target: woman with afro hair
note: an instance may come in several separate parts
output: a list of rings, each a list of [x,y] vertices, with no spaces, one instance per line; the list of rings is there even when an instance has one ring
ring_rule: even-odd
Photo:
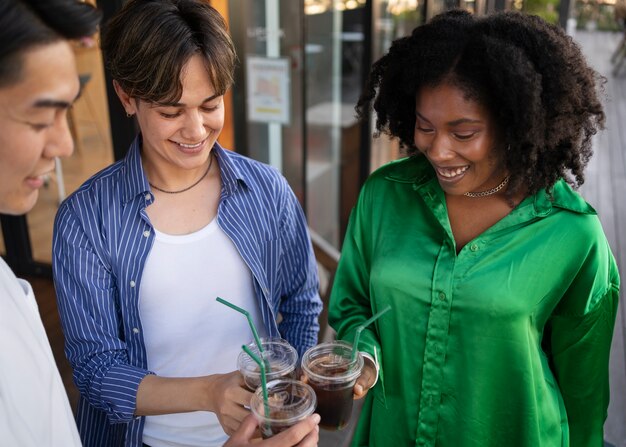
[[[355,397],[366,397],[353,446],[403,446],[476,447],[601,446],[609,397],[608,360],[618,299],[619,279],[617,268],[596,212],[573,188],[584,183],[583,171],[592,154],[591,137],[604,125],[604,113],[598,97],[601,78],[588,66],[576,44],[562,30],[533,16],[507,12],[478,18],[460,10],[443,13],[392,44],[388,53],[375,63],[356,110],[362,119],[375,110],[377,131],[398,139],[410,156],[381,167],[367,180],[351,217],[331,297],[329,320],[341,339],[351,340],[358,325],[389,304],[394,310],[363,331],[358,348],[376,358],[376,365],[369,362],[355,387]]]

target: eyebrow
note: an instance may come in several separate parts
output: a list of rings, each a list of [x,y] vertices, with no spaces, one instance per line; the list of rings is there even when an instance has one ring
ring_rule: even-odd
[[[482,123],[482,120],[475,120],[467,118],[462,118],[457,120],[451,121],[447,123],[446,124],[450,126],[456,126],[462,124],[475,124]],[[430,121],[418,112],[416,110],[416,115],[420,118],[430,123]]]
[[[173,107],[183,107],[186,105],[184,104],[179,102],[175,103],[169,102],[165,102],[161,103],[157,103],[158,106]],[[202,104],[213,100],[223,95],[219,94],[215,94],[211,96],[206,98],[202,101]]]
[[[61,100],[49,99],[38,99],[33,105],[34,108],[46,108],[63,109],[67,109],[71,107],[73,102],[69,102]],[[74,100],[76,100],[80,94],[78,94]]]

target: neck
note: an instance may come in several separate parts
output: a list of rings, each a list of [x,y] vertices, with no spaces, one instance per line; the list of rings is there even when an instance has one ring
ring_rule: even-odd
[[[149,183],[152,188],[160,192],[174,194],[182,193],[198,186],[209,175],[209,171],[212,170],[213,158],[211,153],[207,162],[198,168],[190,169],[184,169],[173,166],[170,164],[164,166],[165,169],[154,164],[152,170],[148,162],[144,167]]]

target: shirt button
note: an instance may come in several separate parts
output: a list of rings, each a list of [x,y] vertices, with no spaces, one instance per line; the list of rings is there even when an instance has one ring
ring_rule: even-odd
[[[440,300],[445,301],[446,299],[446,294],[444,292],[440,292],[439,295],[438,294]]]
[[[134,288],[136,284],[135,281],[131,280],[130,283],[129,282],[131,288]]]
[[[140,332],[138,328],[134,327],[136,328],[133,328],[132,330],[134,334],[138,334]]]
[[[474,243],[474,244],[471,245],[470,248],[471,251],[474,252],[478,251],[479,249],[478,245]]]
[[[147,230],[143,232],[143,236],[147,238],[148,236],[149,238],[150,233],[150,232],[151,231]]]
[[[146,193],[145,198],[147,201],[151,200],[151,195],[148,193]]]

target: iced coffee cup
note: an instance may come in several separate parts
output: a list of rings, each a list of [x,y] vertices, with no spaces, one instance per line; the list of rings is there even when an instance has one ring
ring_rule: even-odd
[[[253,413],[258,421],[262,437],[266,439],[285,430],[311,415],[316,409],[316,396],[312,388],[306,384],[299,381],[287,379],[279,379],[267,382],[268,400],[266,408],[263,398],[263,391],[261,387],[256,390],[251,400],[250,406]]]
[[[298,356],[297,351],[285,340],[278,338],[261,338],[261,345],[263,349],[263,353],[261,355],[255,342],[248,343],[248,346],[253,353],[255,355],[264,361],[266,366],[266,379],[268,382],[275,379],[284,378],[294,379]],[[238,357],[238,368],[243,376],[246,387],[251,391],[255,391],[261,385],[261,373],[258,365],[246,352],[241,352]]]
[[[308,383],[315,391],[318,402],[317,413],[321,416],[320,426],[329,430],[339,430],[346,426],[350,418],[353,405],[353,389],[357,379],[361,373],[363,366],[363,359],[359,352],[352,361],[352,345],[341,340],[317,345],[307,350],[302,359],[302,368]]]

